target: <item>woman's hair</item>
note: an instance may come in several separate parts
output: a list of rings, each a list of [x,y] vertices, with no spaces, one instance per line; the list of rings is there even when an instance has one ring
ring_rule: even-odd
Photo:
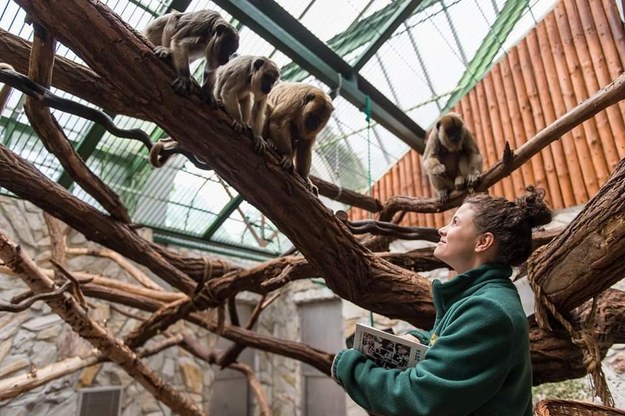
[[[512,202],[500,197],[495,197],[485,194],[480,194],[468,197],[464,202],[471,204],[474,212],[473,222],[479,233],[491,232],[494,236],[497,247],[497,255],[495,261],[513,266],[519,266],[528,258],[532,250],[532,228],[549,223],[552,218],[552,213],[544,201],[545,189],[528,186],[526,194]]]

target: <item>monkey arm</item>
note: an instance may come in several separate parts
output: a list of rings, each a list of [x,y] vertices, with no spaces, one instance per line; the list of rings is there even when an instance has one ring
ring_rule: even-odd
[[[441,146],[440,141],[436,135],[431,135],[427,142],[423,157],[423,166],[429,176],[440,175],[444,174],[446,170],[445,165],[440,161]]]
[[[281,164],[284,169],[289,170],[293,169],[293,149],[290,128],[290,124],[288,119],[275,119],[272,113],[272,116],[268,124],[269,136],[276,150],[282,157]]]
[[[216,89],[216,97],[221,100],[225,110],[228,115],[233,118],[233,128],[239,132],[245,128],[245,124],[240,102],[239,99],[240,94],[234,83],[233,78],[228,78],[223,82],[218,82],[218,85]]]
[[[252,118],[252,114],[253,98],[251,92],[242,97],[239,101],[242,116],[241,120],[245,125],[249,126]]]
[[[262,137],[262,133],[265,121],[265,114],[267,106],[267,98],[265,95],[261,100],[255,101],[251,113],[251,118],[250,122],[253,133],[255,137]]]
[[[465,143],[463,147],[463,153],[460,158],[459,163],[459,169],[461,174],[466,177],[473,176],[477,177],[481,173],[483,161],[480,151],[472,135],[469,133],[465,138]]]
[[[312,152],[313,148],[314,140],[310,140],[303,138],[299,138],[298,141],[295,153],[295,166],[296,170],[307,182],[311,183],[309,178],[309,174],[311,166]]]

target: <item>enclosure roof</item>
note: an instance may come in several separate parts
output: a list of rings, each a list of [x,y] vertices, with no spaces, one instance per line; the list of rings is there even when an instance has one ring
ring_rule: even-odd
[[[241,40],[238,53],[268,56],[280,65],[283,79],[302,81],[319,86],[334,97],[335,110],[328,125],[318,137],[313,158],[312,175],[343,188],[363,193],[411,148],[422,150],[424,132],[440,113],[447,111],[476,83],[500,56],[529,30],[554,6],[555,0],[311,0],[307,1],[265,0],[103,0],[106,4],[132,26],[140,30],[153,18],[173,10],[217,9],[239,29]],[[110,135],[100,125],[53,109],[54,114],[74,147],[96,174],[121,197],[135,222],[154,228],[155,240],[208,250],[218,254],[260,260],[278,255],[291,248],[291,244],[274,225],[214,172],[199,169],[179,155],[162,168],[154,169],[147,160],[147,154],[141,144]],[[74,183],[52,155],[47,152],[29,125],[23,110],[23,95],[14,92],[0,119],[1,143],[31,162],[46,175],[83,200],[101,208],[90,196]],[[32,27],[24,23],[25,13],[13,2],[6,0],[1,5],[0,27],[30,41],[33,35]],[[153,142],[166,135],[154,124],[124,116],[112,115],[116,124],[124,128],[139,128],[148,133]],[[64,46],[59,44],[57,53],[78,62],[83,62]],[[333,209],[347,209],[341,204],[322,197],[323,202]],[[191,66],[197,76],[204,64],[198,61]],[[65,92],[53,89],[57,95],[80,101]]]

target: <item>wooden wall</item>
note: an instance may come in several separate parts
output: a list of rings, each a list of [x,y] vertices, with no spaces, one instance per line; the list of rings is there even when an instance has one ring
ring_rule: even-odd
[[[488,168],[501,158],[506,139],[514,150],[566,112],[619,76],[625,65],[625,31],[614,0],[562,0],[521,42],[506,53],[474,88],[453,109],[461,114],[476,138],[484,159],[484,169]],[[523,166],[491,188],[490,193],[511,199],[522,194],[526,186],[532,184],[545,188],[551,208],[558,209],[585,203],[597,192],[619,160],[625,156],[625,101],[609,108],[566,134],[539,153]],[[434,195],[421,165],[421,155],[412,149],[372,187],[372,196],[383,202],[393,195],[407,195],[419,197],[430,197]],[[411,213],[405,216],[402,225],[442,227],[454,210],[439,214],[421,214]],[[354,220],[368,218],[368,213],[360,209],[352,209],[349,217]]]

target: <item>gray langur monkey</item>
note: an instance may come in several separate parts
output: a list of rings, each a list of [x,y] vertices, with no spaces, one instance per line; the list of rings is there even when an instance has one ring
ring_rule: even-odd
[[[429,133],[423,157],[423,165],[433,187],[437,190],[440,202],[446,202],[449,198],[450,191],[454,189],[473,188],[479,179],[482,169],[482,157],[472,134],[465,125],[460,115],[452,112],[441,116]]]
[[[266,57],[246,55],[241,55],[233,58],[227,63],[217,69],[214,91],[214,98],[222,104],[226,112],[234,119],[233,124],[234,130],[240,132],[247,128],[251,128],[254,141],[254,148],[259,154],[266,150],[267,145],[262,137],[268,95],[280,77],[280,70],[276,63]]]
[[[217,67],[224,65],[237,50],[239,46],[239,35],[236,29],[217,12],[210,9],[183,13],[175,11],[162,16],[150,22],[144,30],[144,34],[155,46],[154,53],[162,59],[172,59],[178,77],[173,81],[172,86],[177,93],[184,95],[189,95],[193,89],[198,87],[197,83],[190,74],[189,66],[191,62],[202,57],[206,58],[203,81],[201,90],[204,100],[211,102],[214,73]]]
[[[309,175],[311,165],[313,149],[317,134],[325,127],[334,109],[331,97],[315,86],[299,82],[278,82],[268,95],[267,118],[265,123],[264,136],[270,140],[270,144],[282,157],[280,164],[284,169],[291,170],[295,167],[313,193],[318,196],[318,188],[312,184]]]

